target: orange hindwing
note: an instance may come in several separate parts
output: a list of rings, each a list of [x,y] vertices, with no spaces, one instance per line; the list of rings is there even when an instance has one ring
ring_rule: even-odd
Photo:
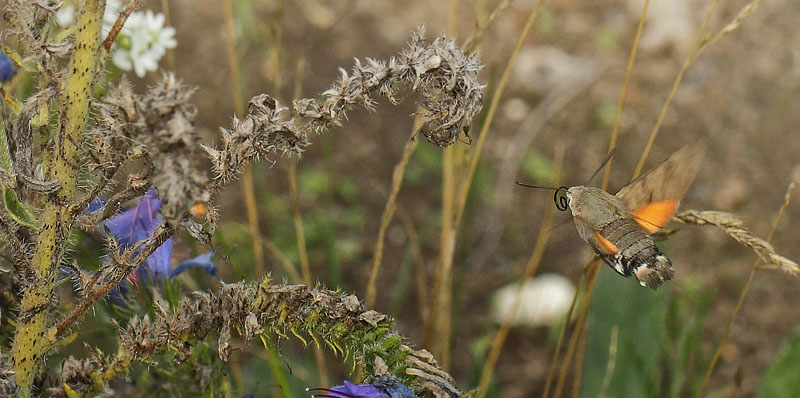
[[[666,199],[649,203],[636,210],[633,215],[635,220],[639,225],[650,233],[654,233],[661,229],[671,218],[678,205],[678,200],[672,199]]]
[[[598,249],[602,252],[602,254],[608,255],[612,255],[616,254],[619,250],[616,245],[598,233],[594,234],[596,244],[598,245]]]

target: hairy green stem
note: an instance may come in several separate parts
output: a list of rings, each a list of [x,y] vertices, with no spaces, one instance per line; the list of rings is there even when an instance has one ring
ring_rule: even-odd
[[[75,194],[78,151],[76,145],[85,127],[92,95],[93,84],[97,70],[101,27],[106,0],[86,0],[82,7],[83,12],[78,21],[74,55],[69,68],[69,74],[62,91],[60,100],[62,108],[58,134],[55,139],[51,177],[60,181],[60,189],[54,193],[44,205],[33,262],[36,283],[31,284],[23,296],[11,353],[16,383],[23,396],[30,396],[32,384],[44,356],[53,343],[47,334],[49,312],[47,308],[55,286],[55,278],[57,267],[63,255],[70,225],[70,205]]]

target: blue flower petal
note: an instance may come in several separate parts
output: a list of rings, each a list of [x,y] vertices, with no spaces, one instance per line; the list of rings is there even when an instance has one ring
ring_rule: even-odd
[[[346,380],[345,379],[344,384],[345,385],[333,387],[332,390],[336,392],[347,394],[346,397],[363,398],[387,398],[387,394],[374,386],[369,384],[354,384]]]
[[[211,261],[211,257],[213,256],[213,252],[206,253],[185,261],[179,265],[169,273],[169,277],[173,278],[183,272],[190,268],[201,268],[205,269],[207,273],[213,277],[217,277],[217,268]]]
[[[161,205],[161,199],[157,198],[155,188],[150,188],[134,207],[109,219],[105,225],[118,241],[122,247],[129,247],[152,236],[156,228],[161,224],[163,219],[158,212]],[[146,260],[147,268],[138,270],[138,276],[146,278],[148,272],[155,278],[163,277],[169,274],[170,262],[174,242],[170,238],[154,251]]]
[[[156,227],[161,224],[161,217],[158,213],[161,204],[161,200],[155,196],[155,191],[152,187],[140,200],[136,206],[118,215],[111,218],[106,222],[106,226],[118,240],[121,245],[126,246],[130,246],[138,242],[151,236]]]
[[[146,260],[147,269],[156,279],[167,276],[170,272],[170,260],[174,244],[173,238],[169,238],[149,256]]]

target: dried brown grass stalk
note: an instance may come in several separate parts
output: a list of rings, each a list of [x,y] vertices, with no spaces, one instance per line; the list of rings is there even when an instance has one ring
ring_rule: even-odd
[[[710,362],[705,373],[699,389],[696,396],[699,398],[703,396],[710,380],[712,374],[721,356],[722,348],[726,343],[734,322],[739,313],[757,271],[760,267],[760,263],[761,259],[756,259],[753,264],[748,277],[743,287],[733,311]],[[785,194],[783,203],[773,221],[770,231],[766,241],[768,245],[771,241],[778,224],[791,199],[792,194],[796,184],[791,182]]]
[[[552,228],[552,222],[556,208],[551,206],[543,218],[533,251],[525,267],[511,308],[493,337],[491,348],[481,375],[478,390],[478,397],[485,397],[496,365],[515,316],[521,304],[523,285],[525,281],[533,276],[537,271],[549,239]],[[557,187],[560,183],[560,177],[565,148],[564,144],[560,142],[556,148],[554,166],[555,174],[553,180]]]
[[[368,307],[373,307],[376,299],[377,291],[376,285],[382,262],[385,237],[385,234],[394,216],[396,209],[396,200],[400,190],[403,180],[405,169],[419,141],[412,138],[421,121],[418,116],[415,121],[411,139],[406,143],[401,158],[395,166],[393,171],[390,191],[380,220],[380,224],[373,253],[373,263],[368,282],[365,301]]]
[[[776,253],[774,247],[767,241],[756,236],[745,226],[743,221],[734,214],[720,211],[707,210],[703,211],[695,210],[686,210],[673,217],[682,223],[698,225],[713,225],[722,229],[725,233],[738,242],[754,251],[765,264],[774,264],[781,270],[790,274],[796,277],[800,276],[800,266],[793,261]]]

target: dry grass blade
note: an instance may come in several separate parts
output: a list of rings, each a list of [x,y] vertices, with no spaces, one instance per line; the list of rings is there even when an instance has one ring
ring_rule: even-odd
[[[498,16],[502,14],[502,12],[506,10],[511,3],[511,0],[504,0],[496,6],[488,16],[484,22],[477,21],[477,29],[466,41],[464,47],[466,52],[473,52],[482,40],[486,32]]]
[[[562,392],[566,382],[567,376],[573,356],[579,348],[581,337],[585,337],[585,329],[587,321],[589,304],[602,263],[598,257],[595,257],[587,266],[585,270],[586,280],[586,291],[581,312],[576,322],[576,326],[571,337],[564,359],[559,372],[559,376],[555,388],[554,397],[563,397]],[[581,366],[581,364],[577,364],[574,366]]]
[[[612,329],[611,334],[609,348],[609,359],[607,365],[606,370],[600,390],[598,394],[598,398],[604,398],[610,384],[611,378],[613,375],[615,367],[618,344],[618,338],[619,326],[615,325]]]
[[[748,278],[743,287],[736,304],[711,360],[708,366],[696,396],[699,398],[703,396],[710,380],[712,374],[721,356],[722,348],[726,343],[734,322],[739,313],[746,295],[754,279],[756,273],[759,268],[760,259],[757,259],[752,266]],[[766,243],[771,242],[773,235],[782,216],[790,201],[792,193],[795,187],[795,183],[790,183],[785,194],[783,203],[773,221]]]
[[[663,105],[652,131],[631,179],[634,180],[641,174],[646,160],[663,123],[675,95],[686,72],[699,53],[701,53],[707,43],[706,36],[706,28],[720,0],[714,0],[711,4],[704,18],[693,46],[687,55],[675,79],[665,102]]]
[[[539,0],[528,18],[526,23],[499,81],[472,152],[467,169],[457,192],[454,187],[447,184],[453,184],[448,175],[444,175],[443,198],[444,199],[442,233],[439,264],[431,302],[432,314],[431,328],[436,328],[435,333],[426,333],[428,342],[433,334],[442,339],[441,348],[436,351],[446,370],[449,360],[447,353],[449,349],[451,307],[449,303],[450,277],[458,230],[459,231],[471,185],[493,119],[513,68],[523,45],[541,10],[544,0]],[[451,165],[446,164],[453,161],[447,157],[453,155],[445,151],[444,166],[445,173],[452,172]]]
[[[297,271],[295,266],[288,259],[283,253],[280,249],[273,241],[269,239],[265,239],[265,244],[267,249],[275,258],[282,267],[289,277],[290,281],[295,284],[299,284],[303,282],[302,278]]]
[[[382,214],[373,254],[373,264],[366,292],[365,303],[367,307],[374,308],[375,298],[377,293],[376,286],[377,279],[382,261],[385,236],[386,231],[390,224],[396,210],[396,201],[403,179],[405,169],[413,153],[417,146],[418,141],[413,138],[421,121],[421,117],[416,117],[411,138],[406,144],[400,161],[395,165],[392,176],[392,182],[389,195]]]
[[[743,7],[734,19],[725,26],[703,45],[703,47],[712,44],[716,42],[726,35],[736,30],[741,24],[752,12],[756,10],[762,1],[763,0],[755,0]]]
[[[756,236],[745,226],[743,221],[733,214],[719,211],[709,211],[687,210],[676,215],[675,218],[681,222],[689,224],[702,225],[713,225],[722,229],[725,233],[738,242],[750,248],[767,264],[774,264],[780,269],[796,277],[800,276],[800,266],[796,263],[789,259],[776,253],[774,247],[767,241]]]
[[[532,277],[537,270],[541,260],[552,230],[552,224],[555,208],[550,206],[544,217],[533,250],[525,268],[510,309],[496,333],[491,344],[491,348],[481,375],[478,391],[478,397],[483,398],[488,390],[492,375],[513,320],[518,310],[522,300],[522,293],[525,280]],[[553,180],[556,187],[560,182],[560,172],[563,162],[565,147],[564,143],[559,143],[556,148],[554,166],[555,174]]]
[[[625,76],[621,90],[614,122],[608,149],[609,152],[615,148],[620,126],[622,113],[627,96],[627,90],[635,61],[644,24],[649,6],[650,0],[645,0],[643,5],[629,57]],[[610,177],[611,166],[613,161],[613,157],[608,160],[605,168],[601,186],[603,190],[607,189]]]
[[[256,272],[260,276],[265,274],[266,270],[259,221],[254,179],[252,171],[252,165],[248,164],[244,168],[242,178],[242,189],[252,243]],[[226,0],[222,2],[226,35],[226,45],[228,56],[234,107],[236,115],[240,116],[244,115],[244,102],[242,96],[241,76],[236,43],[234,12],[231,0]]]

